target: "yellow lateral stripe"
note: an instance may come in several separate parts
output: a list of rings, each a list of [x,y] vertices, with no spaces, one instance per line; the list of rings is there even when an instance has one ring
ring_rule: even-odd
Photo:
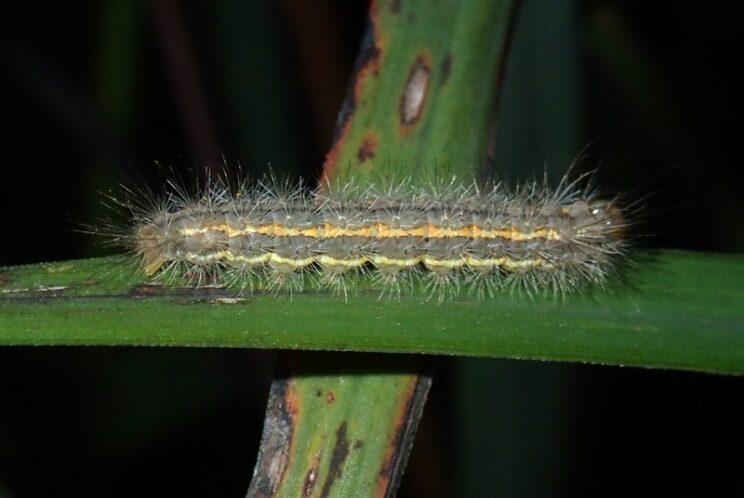
[[[434,258],[430,256],[425,256],[423,259],[423,263],[430,268],[443,268],[456,269],[465,266],[467,261],[465,257],[458,258],[452,259],[446,259],[442,260]]]
[[[325,239],[340,237],[362,237],[376,239],[407,237],[417,237],[433,239],[459,237],[477,239],[491,239],[500,238],[515,241],[534,240],[532,239],[562,240],[559,232],[553,228],[541,227],[529,232],[523,232],[515,227],[511,227],[492,229],[484,229],[475,225],[471,225],[459,228],[442,228],[431,223],[411,228],[396,228],[380,223],[374,224],[368,227],[356,228],[343,228],[328,224],[304,228],[290,228],[277,223],[264,225],[247,225],[242,228],[236,228],[226,224],[218,224],[195,228],[181,228],[178,233],[183,236],[189,236],[214,232],[221,232],[232,238],[246,235],[255,234],[282,237],[289,237],[300,236],[312,238]]]
[[[275,253],[266,253],[256,256],[247,257],[233,254],[229,251],[217,251],[213,253],[207,254],[185,253],[185,259],[198,263],[238,262],[250,265],[258,265],[271,262],[279,264],[283,264],[299,268],[305,267],[312,264],[316,261],[316,257],[294,258],[281,256]]]
[[[387,266],[410,268],[422,263],[431,268],[442,268],[457,269],[467,266],[474,268],[494,268],[501,267],[510,271],[533,268],[553,269],[554,265],[540,258],[520,260],[505,257],[480,259],[472,256],[467,256],[451,259],[438,259],[428,255],[405,258],[393,258],[381,255],[374,255],[345,259],[322,255],[300,258],[285,257],[274,253],[265,253],[254,256],[248,256],[236,255],[229,251],[217,251],[207,254],[185,253],[185,259],[199,264],[205,264],[225,262],[238,263],[255,266],[271,263],[287,265],[298,269],[317,263],[322,266],[344,266],[351,269],[360,267],[369,262],[378,267]]]
[[[245,263],[251,265],[256,265],[265,263],[269,261],[271,257],[271,253],[264,253],[259,255],[253,256],[243,256],[234,254],[229,251],[222,251],[225,260],[233,262],[240,262]]]
[[[274,263],[292,266],[296,268],[300,268],[308,266],[315,262],[315,258],[313,257],[298,258],[296,259],[288,257],[281,256],[275,253],[271,253],[271,262]]]
[[[377,267],[386,266],[409,267],[415,266],[421,262],[423,258],[422,256],[413,257],[409,258],[390,258],[385,256],[379,255],[371,255],[369,258],[370,262]]]
[[[348,268],[353,268],[360,267],[369,262],[368,258],[362,257],[351,259],[344,259],[336,258],[324,255],[319,255],[317,258],[317,262],[322,266],[344,266]]]

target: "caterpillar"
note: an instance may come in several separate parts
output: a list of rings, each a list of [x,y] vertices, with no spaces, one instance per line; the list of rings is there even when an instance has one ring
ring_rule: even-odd
[[[420,187],[407,180],[360,187],[353,182],[342,185],[326,184],[316,190],[297,183],[269,178],[252,185],[244,181],[233,187],[224,179],[211,180],[191,194],[171,181],[165,195],[143,202],[140,194],[130,190],[128,199],[116,201],[131,213],[131,225],[115,237],[138,257],[143,274],[152,279],[186,278],[192,284],[217,283],[248,293],[264,290],[293,293],[315,288],[332,290],[346,297],[362,281],[369,282],[383,295],[400,296],[405,289],[423,285],[429,298],[445,299],[467,289],[480,298],[506,290],[565,294],[593,285],[602,286],[621,264],[627,249],[626,218],[617,200],[602,200],[583,175],[572,182],[566,177],[552,190],[545,180],[527,182],[510,189],[499,181],[483,185],[452,180]]]

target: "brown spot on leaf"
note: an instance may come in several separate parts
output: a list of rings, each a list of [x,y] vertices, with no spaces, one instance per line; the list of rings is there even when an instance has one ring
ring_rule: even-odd
[[[35,292],[42,293],[47,294],[45,293],[50,293],[56,295],[58,295],[60,292],[70,288],[69,286],[52,286],[40,285],[33,289]]]
[[[162,295],[166,293],[166,288],[162,284],[156,283],[147,283],[138,285],[130,289],[129,294],[128,294],[130,298],[143,298]]]
[[[364,446],[364,442],[362,440],[358,439],[357,439],[354,444],[353,449],[359,449],[363,447]]]
[[[239,304],[247,301],[245,298],[238,297],[235,292],[221,285],[206,285],[199,287],[168,287],[158,283],[146,283],[132,287],[128,293],[128,297],[134,299],[143,299],[162,296],[168,296],[180,298],[175,302],[184,304],[188,304],[197,302],[215,304]]]
[[[211,301],[211,302],[215,304],[230,305],[241,304],[246,302],[247,300],[246,298],[236,297],[218,297]]]
[[[326,401],[328,404],[332,404],[336,399],[335,393],[333,391],[329,391],[326,396]]]
[[[442,60],[441,65],[441,78],[440,82],[442,86],[447,82],[451,73],[452,67],[452,55],[448,52]]]
[[[52,298],[61,298],[66,296],[64,292],[71,287],[65,286],[53,286],[39,285],[32,288],[25,287],[21,288],[4,288],[0,290],[0,293],[14,297],[28,297],[29,294],[33,296],[42,297],[45,299]]]
[[[429,91],[429,85],[431,65],[428,57],[421,55],[416,58],[411,67],[402,96],[401,96],[399,109],[400,119],[404,132],[409,132],[419,120],[424,111]]]
[[[307,472],[303,487],[303,496],[309,496],[311,495],[317,480],[318,469],[320,461],[320,453],[314,458],[310,468]]]
[[[357,154],[360,162],[364,162],[371,159],[375,156],[379,142],[377,137],[373,132],[368,132],[363,136],[362,141]]]
[[[329,496],[333,485],[336,480],[342,476],[343,468],[349,453],[349,442],[347,438],[347,422],[343,421],[336,432],[337,439],[333,451],[328,471],[328,475],[324,483],[320,496],[325,497]]]

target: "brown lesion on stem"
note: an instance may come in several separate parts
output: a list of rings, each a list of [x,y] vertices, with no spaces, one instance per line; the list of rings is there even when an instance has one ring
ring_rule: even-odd
[[[370,131],[365,134],[362,139],[357,155],[360,163],[363,163],[374,158],[376,154],[379,143],[379,139],[375,133]]]
[[[440,83],[442,86],[446,84],[450,76],[452,71],[453,57],[451,53],[447,53],[443,58],[440,65],[441,76],[440,77]]]
[[[338,118],[332,146],[326,157],[323,167],[323,179],[330,179],[334,176],[333,172],[337,165],[340,154],[344,150],[356,109],[361,97],[364,84],[368,78],[377,76],[379,72],[382,49],[379,44],[378,21],[376,4],[373,2],[370,8],[370,23],[363,39],[361,49],[352,72],[351,83],[347,89],[346,95]]]
[[[376,498],[392,498],[396,492],[408,458],[419,421],[424,408],[432,380],[430,376],[421,374],[410,377],[410,383],[405,394],[401,399],[400,410],[396,418],[394,430],[378,475],[378,484],[374,494]]]
[[[307,472],[303,486],[303,496],[311,496],[316,484],[318,476],[318,470],[320,463],[321,458],[321,454],[319,452],[312,461],[311,465]]]
[[[336,432],[336,440],[331,458],[330,465],[320,496],[324,498],[330,495],[333,484],[343,475],[343,469],[350,452],[349,447],[349,442],[347,434],[348,430],[348,424],[344,420],[340,425]]]
[[[0,286],[4,286],[9,284],[13,281],[12,280],[10,277],[3,273],[0,273]]]
[[[292,381],[287,379],[277,379],[272,382],[271,390],[266,413],[262,438],[258,458],[251,483],[246,498],[266,498],[275,496],[284,480],[284,475],[291,460],[294,449],[293,438],[296,427],[298,413],[300,408],[300,398],[294,388]]]
[[[496,81],[494,82],[495,94],[495,101],[492,110],[492,114],[486,155],[480,167],[480,172],[482,176],[487,176],[495,158],[499,125],[496,115],[500,104],[501,90],[505,79],[506,71],[506,58],[505,54],[509,54],[514,35],[515,27],[517,23],[514,22],[523,0],[516,0],[511,9],[507,23],[507,33],[504,42],[501,59],[498,63],[498,71]]]

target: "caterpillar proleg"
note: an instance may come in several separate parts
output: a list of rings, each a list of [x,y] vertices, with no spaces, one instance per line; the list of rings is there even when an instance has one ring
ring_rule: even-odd
[[[454,179],[423,188],[407,181],[386,185],[325,185],[317,189],[269,179],[251,186],[246,182],[232,188],[226,180],[211,180],[192,196],[171,182],[167,194],[156,202],[140,202],[133,196],[121,203],[132,212],[131,227],[118,237],[140,259],[143,272],[150,278],[186,277],[192,283],[217,282],[249,293],[261,290],[300,292],[312,288],[333,289],[346,295],[364,275],[383,294],[401,295],[402,290],[419,282],[439,300],[467,288],[481,298],[508,289],[561,294],[604,283],[622,260],[627,248],[625,216],[616,200],[602,200],[583,178],[572,181],[565,178],[554,190],[544,181],[531,181],[510,189],[499,181],[483,186],[474,182],[463,184]]]

